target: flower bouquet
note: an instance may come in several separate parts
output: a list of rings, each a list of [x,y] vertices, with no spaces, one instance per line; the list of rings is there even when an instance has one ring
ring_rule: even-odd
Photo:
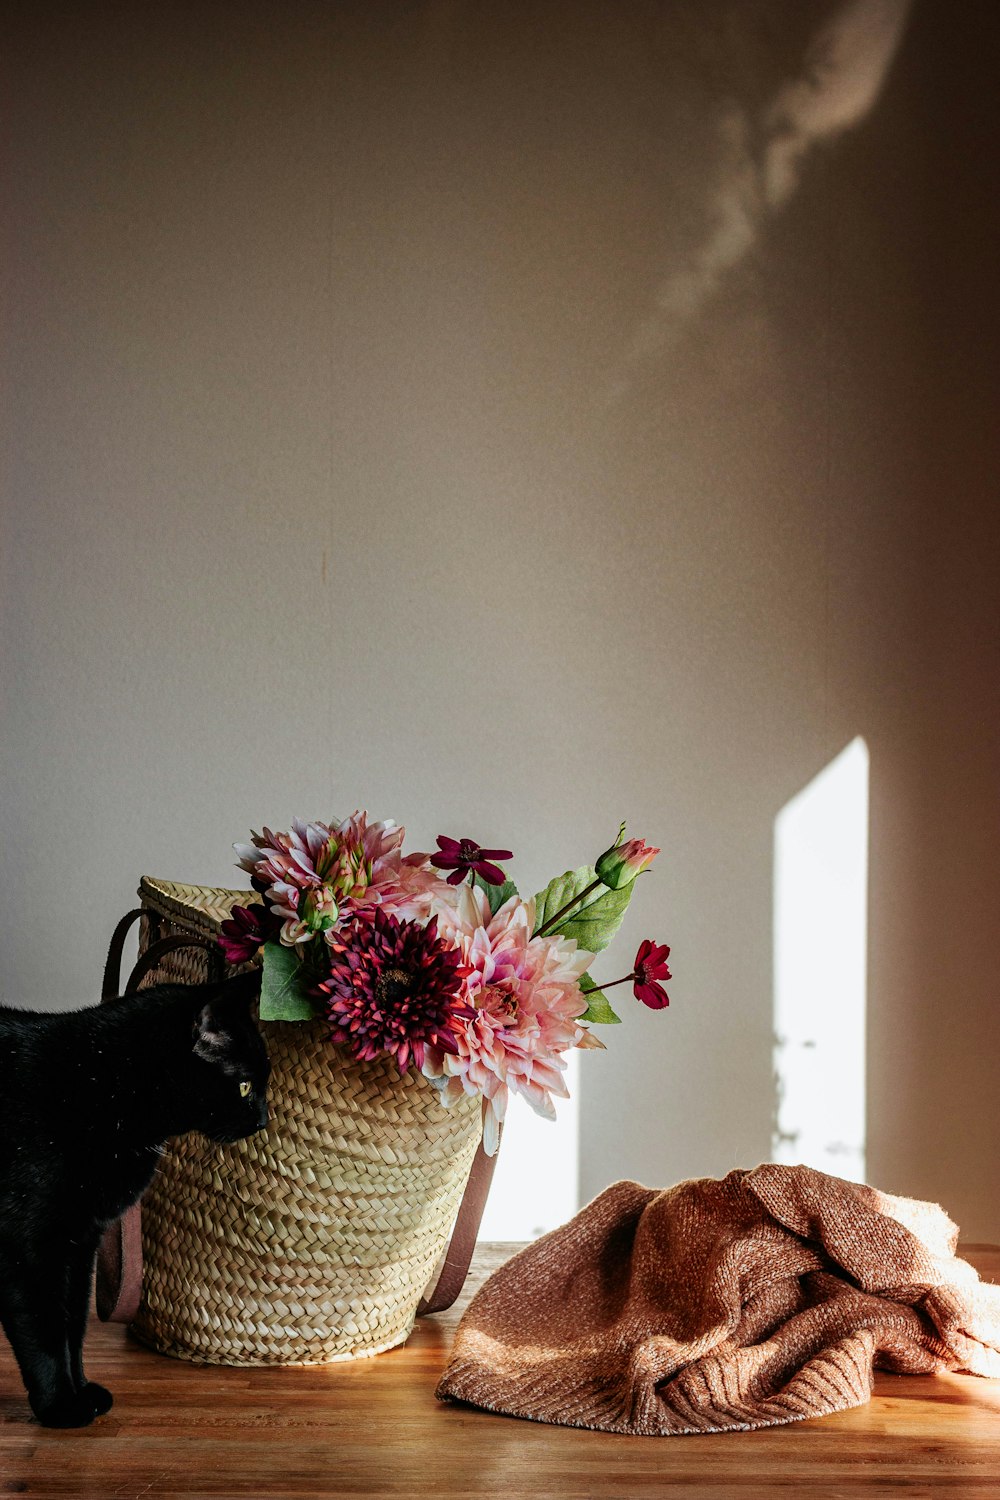
[[[603,990],[631,980],[636,997],[652,1008],[666,1007],[667,947],[644,941],[629,974],[599,988],[587,971],[618,930],[639,874],[648,869],[659,850],[639,839],[625,840],[624,822],[614,843],[590,866],[556,877],[535,897],[525,900],[499,863],[512,859],[511,850],[483,849],[471,840],[439,836],[437,853],[402,855],[403,827],[357,813],[337,824],[293,822],[291,832],[254,834],[252,844],[234,846],[262,904],[235,907],[219,938],[228,963],[246,963],[263,947],[262,1021],[324,1020],[331,1040],[359,1062],[388,1055],[404,1074],[411,1066],[423,1074],[447,1108],[467,1096],[483,1098],[483,1149],[493,1156],[511,1092],[523,1096],[539,1115],[555,1118],[554,1096],[567,1097],[564,1075],[569,1048],[603,1048],[591,1027],[619,1021]]]
[[[271,1063],[269,1128],[246,1141],[220,1146],[192,1134],[170,1142],[142,1208],[142,1295],[131,1329],[144,1343],[179,1358],[225,1364],[320,1363],[378,1353],[405,1341],[456,1218],[470,1247],[479,1211],[467,1212],[484,1188],[511,1093],[549,1117],[565,1088],[566,1055],[571,1047],[601,1047],[594,1028],[618,1020],[589,968],[617,931],[638,877],[659,852],[621,831],[596,864],[563,874],[526,901],[505,873],[511,853],[441,836],[435,854],[402,854],[403,828],[357,813],[339,823],[293,823],[290,833],[264,832],[236,849],[256,894],[142,879],[142,950],[162,981],[208,977],[211,949],[232,964],[262,963],[260,1014]],[[646,941],[626,976],[639,1000],[657,1009],[666,1006],[667,948]],[[452,1244],[445,1278],[456,1290],[467,1263]],[[431,1306],[448,1305],[440,1288]]]

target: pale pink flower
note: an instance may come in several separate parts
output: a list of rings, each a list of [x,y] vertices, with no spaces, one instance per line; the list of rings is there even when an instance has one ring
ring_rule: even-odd
[[[435,903],[439,934],[459,948],[468,973],[461,996],[476,1012],[473,1018],[455,1020],[452,1029],[457,1049],[454,1054],[432,1046],[426,1050],[423,1070],[439,1090],[446,1106],[465,1094],[484,1096],[484,1146],[488,1154],[495,1153],[510,1091],[523,1095],[538,1114],[554,1119],[553,1095],[566,1097],[564,1053],[589,1035],[578,1019],[588,1007],[578,981],[594,956],[571,940],[557,936],[531,937],[535,904],[513,897],[492,916],[485,892],[463,885],[452,899],[443,898]]]
[[[290,833],[276,833],[267,828],[248,845],[235,845],[240,867],[250,872],[254,885],[267,898],[276,914],[283,919],[281,941],[290,947],[321,934],[332,935],[349,919],[384,906],[405,921],[429,915],[431,902],[442,882],[429,867],[429,855],[402,856],[403,828],[391,821],[369,823],[366,813],[359,811],[338,824],[293,820]]]
[[[402,920],[428,921],[434,913],[442,899],[451,894],[446,882],[430,866],[428,853],[415,853],[401,858],[398,876],[398,890],[391,900],[392,912]]]

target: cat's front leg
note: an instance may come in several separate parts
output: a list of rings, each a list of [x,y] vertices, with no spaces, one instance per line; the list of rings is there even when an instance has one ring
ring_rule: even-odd
[[[0,1288],[0,1318],[18,1363],[34,1416],[46,1427],[76,1427],[88,1425],[106,1407],[87,1385],[79,1387],[72,1373],[67,1335],[66,1270],[65,1260],[52,1254],[32,1255],[26,1246]]]
[[[89,1319],[97,1246],[97,1234],[70,1241],[66,1268],[65,1287],[66,1327],[70,1374],[76,1388],[94,1408],[94,1415],[102,1415],[110,1409],[113,1403],[113,1396],[106,1388],[94,1382],[88,1382],[83,1370],[83,1345]]]

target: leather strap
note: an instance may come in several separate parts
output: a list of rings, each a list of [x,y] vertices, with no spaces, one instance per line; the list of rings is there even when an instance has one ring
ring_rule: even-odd
[[[196,935],[174,934],[153,942],[140,957],[132,971],[124,991],[128,995],[135,993],[146,976],[157,968],[162,958],[173,951],[183,948],[200,947],[208,951],[210,959],[209,967],[211,980],[223,978],[225,966],[221,952],[212,940]]]
[[[141,1292],[141,1214],[136,1204],[120,1219],[107,1227],[99,1243],[96,1268],[96,1309],[101,1321],[129,1322],[137,1309]],[[142,908],[137,908],[125,915],[117,925],[111,939],[102,982],[102,1003],[117,998],[121,991],[121,963],[126,939],[132,926],[143,914]]]
[[[112,936],[104,971],[101,993],[102,1002],[116,997],[120,995],[121,965],[125,941],[132,926],[143,914],[143,908],[138,908],[126,914],[117,925]]]
[[[141,1203],[136,1203],[104,1231],[98,1250],[96,1276],[96,1305],[99,1318],[103,1321],[129,1323],[136,1316],[141,1298],[143,1270],[142,1250]],[[185,947],[204,947],[217,959],[220,970],[224,967],[221,954],[210,940],[200,936],[177,934],[153,942],[134,966],[124,990],[125,995],[135,993],[143,980],[167,953]],[[119,922],[112,936],[102,987],[102,1001],[112,1000],[119,994],[122,955],[126,938],[133,923],[145,913],[139,908],[129,913]]]
[[[417,1310],[421,1316],[446,1310],[453,1304],[463,1287],[475,1248],[479,1229],[495,1167],[497,1155],[487,1156],[480,1140],[445,1257],[434,1288],[421,1300]]]
[[[96,1281],[96,1307],[100,1321],[131,1322],[139,1307],[142,1289],[142,1245],[140,1204],[135,1204],[118,1220],[107,1228],[99,1245]]]

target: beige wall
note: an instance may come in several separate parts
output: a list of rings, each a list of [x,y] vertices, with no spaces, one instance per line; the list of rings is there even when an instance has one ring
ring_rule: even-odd
[[[106,935],[142,873],[227,883],[231,842],[252,825],[366,807],[407,821],[416,848],[443,830],[513,847],[527,888],[598,851],[621,816],[664,848],[658,874],[640,889],[618,952],[649,934],[672,942],[676,974],[668,1016],[629,1009],[606,1054],[582,1058],[582,1193],[627,1174],[656,1184],[766,1158],[772,1118],[771,858],[774,816],[850,739],[863,734],[872,753],[868,1172],[875,1183],[944,1201],[970,1237],[1000,1237],[997,961],[996,153],[991,152],[999,15],[991,0],[867,2],[868,51],[829,38],[851,7],[805,0],[438,4],[25,8],[6,42],[12,146],[6,157],[6,448],[2,995],[16,1004],[65,1005],[94,999]],[[767,175],[784,161],[793,176],[778,192]],[[894,61],[885,35],[907,19]]]

